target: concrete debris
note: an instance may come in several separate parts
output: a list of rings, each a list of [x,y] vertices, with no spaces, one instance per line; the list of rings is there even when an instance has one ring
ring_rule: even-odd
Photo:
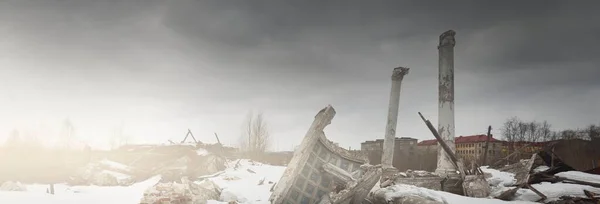
[[[437,177],[438,175],[433,172],[430,172],[418,170],[417,171],[407,170],[406,172],[402,173],[402,176],[407,177],[412,177],[410,178],[419,177]]]
[[[378,204],[442,204],[447,203],[445,199],[441,197],[431,194],[425,192],[419,191],[419,187],[411,185],[398,184],[400,185],[389,186],[385,188],[381,188],[374,191],[370,197],[371,203]]]
[[[179,182],[183,176],[195,180],[202,176],[216,173],[225,169],[226,159],[222,156],[211,151],[197,146],[201,145],[179,144],[172,144],[170,145],[134,145],[126,146],[108,153],[107,158],[99,161],[90,162],[87,166],[77,171],[76,175],[72,176],[68,183],[72,185],[124,186],[130,185],[136,182],[142,181],[156,175],[161,175],[163,182]]]
[[[485,179],[482,179],[481,175],[466,175],[464,182],[463,180],[463,185],[468,185],[464,187],[465,191],[465,195],[471,197],[484,198],[489,196],[491,192],[490,187],[488,183]]]
[[[206,204],[208,200],[216,200],[220,198],[221,190],[215,184],[208,180],[205,180],[197,184],[187,179],[187,177],[183,177],[180,182],[182,183],[172,182],[159,183],[149,189],[145,192],[140,204],[170,203],[189,204]]]
[[[331,203],[336,204],[342,204],[351,203],[349,204],[358,203],[363,203],[367,198],[370,192],[379,180],[382,174],[382,170],[380,166],[366,166],[362,165],[361,176],[352,181],[347,184],[345,189],[337,193],[333,192],[329,195]]]
[[[3,183],[2,184],[0,187],[0,191],[27,191],[27,188],[19,182],[7,181]]]
[[[327,139],[323,131],[326,126],[330,124],[335,115],[335,111],[333,107],[329,105],[318,112],[312,124],[299,147],[295,150],[294,155],[290,161],[283,175],[277,183],[269,200],[273,203],[320,203],[327,193],[331,198],[330,203],[347,203],[353,200],[360,201],[365,200],[361,196],[366,196],[379,179],[381,170],[372,169],[367,171],[361,178],[354,178],[350,172],[358,171],[363,169],[362,165],[368,163],[367,156],[362,152],[355,152],[339,147],[333,142]],[[349,196],[356,193],[357,197],[351,197]]]
[[[384,188],[392,185],[399,184],[405,184],[417,186],[426,188],[434,190],[442,190],[441,181],[442,183],[443,178],[432,172],[422,171],[416,171],[408,170],[405,172],[400,172],[395,174],[385,181],[381,183],[380,187]]]
[[[135,182],[132,177],[133,176],[127,175],[131,173],[125,165],[110,161],[106,160],[103,160],[98,162],[94,162],[89,164],[83,168],[77,171],[77,175],[71,177],[69,183],[73,185],[83,185],[112,186],[130,185]]]

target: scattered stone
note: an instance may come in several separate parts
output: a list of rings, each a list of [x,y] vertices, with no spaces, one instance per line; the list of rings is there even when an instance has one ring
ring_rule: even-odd
[[[464,180],[463,183],[465,191],[465,195],[470,197],[483,198],[487,197],[490,195],[491,191],[490,187],[488,183],[485,179],[482,179],[483,175],[467,175]]]
[[[145,191],[145,193],[139,204],[171,203],[188,204],[206,204],[208,200],[215,200],[219,199],[221,190],[213,183],[209,180],[205,180],[198,184],[191,182],[185,177],[181,179],[181,183],[171,182],[163,183],[159,183]]]

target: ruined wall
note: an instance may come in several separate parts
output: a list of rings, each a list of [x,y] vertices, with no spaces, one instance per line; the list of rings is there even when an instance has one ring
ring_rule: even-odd
[[[583,171],[599,167],[600,157],[600,147],[597,143],[585,140],[576,139],[572,140],[562,140],[551,143],[546,149],[553,150],[565,163],[574,168],[578,170]]]
[[[341,155],[335,154],[340,150],[333,150],[334,147],[319,142],[313,147],[307,162],[302,167],[301,174],[295,178],[291,185],[292,186],[285,198],[286,203],[316,203],[324,194],[329,193],[333,182],[329,176],[325,176],[320,167],[325,163],[330,163],[347,171],[351,172],[359,169],[362,162],[350,160]]]
[[[396,138],[395,140],[393,162],[393,167],[401,171],[404,171],[410,169],[421,169],[420,163],[417,159],[419,152],[417,146],[417,139],[411,138]],[[383,140],[379,139],[374,141],[368,141],[361,143],[361,151],[365,152],[369,159],[369,163],[373,165],[381,164],[381,162],[383,151]]]

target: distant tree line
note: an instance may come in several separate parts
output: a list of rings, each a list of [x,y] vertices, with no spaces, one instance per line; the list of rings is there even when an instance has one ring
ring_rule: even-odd
[[[557,130],[552,130],[551,125],[546,121],[541,122],[535,121],[524,121],[516,117],[511,117],[505,121],[501,130],[503,139],[509,142],[539,142],[563,139],[583,139],[585,140],[600,139],[600,125],[592,124],[586,126],[582,128]]]

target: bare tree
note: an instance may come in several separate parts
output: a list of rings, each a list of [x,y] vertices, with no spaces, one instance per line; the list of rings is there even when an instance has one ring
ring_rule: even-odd
[[[531,142],[537,142],[540,137],[539,126],[541,126],[542,125],[537,122],[534,121],[532,122],[525,123],[526,131],[526,136],[525,140]]]
[[[508,142],[507,144],[510,152],[514,151],[514,144],[517,140],[517,136],[519,132],[519,126],[520,120],[516,117],[511,117],[505,121],[503,126],[501,130],[502,132],[503,138]]]
[[[600,139],[600,126],[599,126],[592,124],[585,129],[585,130],[587,137],[587,138],[591,140]]]
[[[513,142],[516,141],[517,131],[518,133],[518,128],[517,126],[520,121],[517,117],[513,117],[511,118],[510,118],[505,121],[503,126],[501,130],[504,139],[509,142]]]
[[[578,130],[566,129],[568,130],[563,130],[559,132],[559,135],[560,139],[565,139],[567,140],[571,139],[575,139],[579,138],[578,132],[579,132]]]
[[[525,122],[521,121],[519,121],[517,125],[517,128],[516,141],[526,141],[527,139],[527,135],[529,131],[528,132],[529,126],[529,124]]]
[[[126,136],[123,132],[124,125],[122,124],[113,129],[113,134],[110,139],[110,145],[112,149],[118,148],[119,147],[123,145],[127,145],[129,142],[129,137]]]
[[[250,146],[252,134],[253,118],[253,113],[251,110],[247,115],[242,127],[242,134],[239,141],[240,143],[240,149],[244,150],[245,151],[250,151]]]
[[[253,153],[261,153],[265,152],[268,148],[270,144],[270,137],[266,121],[265,121],[262,113],[255,115],[251,112],[250,112],[247,117],[242,129],[243,134],[240,139],[240,147],[244,150]]]
[[[552,133],[551,126],[547,121],[543,121],[541,124],[540,128],[539,126],[539,131],[540,137],[542,141],[548,141],[552,140]]]
[[[61,147],[68,149],[70,148],[75,139],[75,138],[74,134],[75,130],[74,126],[71,121],[67,118],[68,119],[65,119],[63,123],[63,127],[61,137],[60,137],[58,146]]]
[[[254,120],[253,129],[252,143],[251,143],[254,151],[261,152],[265,152],[269,146],[270,144],[270,136],[268,131],[266,122],[263,117],[263,113],[259,113]]]

